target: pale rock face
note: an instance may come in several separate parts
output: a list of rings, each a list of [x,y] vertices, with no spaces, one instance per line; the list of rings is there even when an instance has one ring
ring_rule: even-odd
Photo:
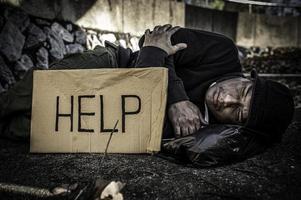
[[[36,66],[39,67],[46,69],[48,69],[49,63],[48,54],[49,56],[47,49],[43,47],[41,47],[36,54],[37,60]]]
[[[51,26],[51,30],[55,32],[58,36],[62,38],[64,41],[72,43],[74,40],[74,36],[66,30],[63,26],[58,23],[54,22]]]
[[[20,59],[16,62],[15,67],[15,72],[19,79],[22,79],[27,71],[34,66],[32,61],[30,57],[28,55],[24,54],[25,55],[22,55]]]
[[[95,34],[91,35],[88,35],[87,38],[87,48],[89,49],[93,49],[97,46],[100,45],[98,46],[103,46],[103,45],[99,40],[97,37],[97,35],[93,35]]]
[[[49,52],[51,56],[58,60],[63,59],[63,58],[66,53],[66,51],[64,43],[61,37],[51,29],[47,27],[45,27],[44,30],[47,36],[47,41],[48,41],[50,45],[50,49]]]
[[[139,38],[135,37],[133,37],[130,39],[130,43],[133,51],[138,51],[140,49],[138,44],[139,42]]]
[[[116,38],[114,34],[110,33],[108,34],[99,34],[99,38],[104,44],[104,41],[108,41],[112,43],[115,43],[117,39]]]
[[[119,42],[119,45],[125,48],[127,47],[126,41],[123,39],[121,39],[117,42]]]

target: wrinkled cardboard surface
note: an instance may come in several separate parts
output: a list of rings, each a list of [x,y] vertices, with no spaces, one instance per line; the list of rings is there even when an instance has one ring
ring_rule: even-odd
[[[104,128],[112,130],[117,120],[119,120],[117,127],[118,132],[113,134],[107,153],[139,153],[156,152],[160,150],[161,141],[167,94],[167,68],[154,68],[116,69],[61,70],[40,70],[34,72],[32,111],[31,129],[30,152],[43,153],[84,152],[104,152],[111,132],[100,132],[100,118],[101,113],[100,104],[100,95],[103,95],[103,114]],[[141,101],[141,109],[139,113],[135,114],[125,115],[125,132],[122,134],[122,114],[121,95],[136,95],[140,97]],[[88,113],[94,113],[94,115],[82,115],[80,120],[82,128],[87,129],[93,129],[93,132],[78,132],[78,109],[79,105],[78,98],[79,95],[96,95],[92,98],[82,98],[81,103],[81,112]],[[138,110],[139,103],[137,98],[125,98],[124,110],[129,112]],[[71,96],[73,96],[73,132],[70,131],[71,122],[70,117],[56,117],[57,113],[64,114],[71,114]],[[58,130],[55,130],[57,120]],[[59,107],[57,110],[57,102],[59,102]],[[59,101],[56,99],[59,95]]]

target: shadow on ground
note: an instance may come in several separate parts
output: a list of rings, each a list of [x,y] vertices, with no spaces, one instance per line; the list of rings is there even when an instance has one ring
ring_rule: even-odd
[[[0,183],[6,183],[44,188],[50,188],[59,184],[77,182],[85,185],[89,180],[101,177],[107,180],[119,180],[127,184],[122,191],[126,199],[230,199],[301,199],[301,136],[300,132],[301,128],[301,112],[297,111],[297,116],[285,134],[282,143],[274,146],[262,154],[246,160],[242,162],[231,165],[213,168],[202,169],[189,167],[175,164],[154,156],[146,155],[109,155],[102,164],[102,154],[29,154],[29,144],[17,143],[5,140],[0,140]],[[13,193],[0,193],[6,199],[36,199],[31,196],[24,196]]]

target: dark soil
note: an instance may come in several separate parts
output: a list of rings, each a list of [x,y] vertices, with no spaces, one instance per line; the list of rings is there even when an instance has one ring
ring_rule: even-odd
[[[0,139],[0,183],[5,183],[37,187],[42,188],[48,188],[65,183],[69,183],[77,182],[84,185],[91,179],[95,179],[100,177],[107,180],[118,180],[127,184],[122,191],[126,199],[231,199],[301,199],[301,112],[297,111],[297,117],[285,134],[282,142],[269,149],[264,153],[239,163],[220,167],[202,169],[175,164],[155,156],[147,155],[109,155],[102,164],[102,154],[29,154],[29,145]],[[37,199],[32,196],[26,196],[15,193],[0,192],[2,199]]]

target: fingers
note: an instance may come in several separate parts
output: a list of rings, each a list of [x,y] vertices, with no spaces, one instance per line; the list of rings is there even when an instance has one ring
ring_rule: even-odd
[[[171,24],[167,24],[161,27],[162,32],[163,31],[168,31],[171,27],[172,29],[172,25]]]
[[[153,31],[155,32],[160,31],[158,30],[162,27],[160,25],[156,25],[158,26],[155,26]]]
[[[200,120],[195,120],[194,124],[195,128],[195,131],[199,130],[201,127],[201,125]]]
[[[166,24],[162,26],[160,25],[155,26],[153,30],[155,32],[168,32],[168,33],[170,36],[174,34],[176,31],[180,29],[180,27],[178,26],[174,27],[173,28],[171,24]]]
[[[188,128],[189,130],[188,135],[193,134],[196,130],[194,124],[192,126],[191,124]]]
[[[145,35],[149,35],[150,33],[150,29],[148,29],[145,31]]]
[[[187,48],[187,44],[185,43],[179,43],[173,46],[174,53],[176,53],[176,52],[181,50]]]
[[[181,129],[179,125],[176,125],[174,128],[176,138],[177,137],[181,137]]]
[[[180,27],[178,26],[177,26],[170,28],[169,31],[168,31],[170,36],[174,34],[174,33],[180,29]]]
[[[184,136],[189,135],[189,127],[187,126],[182,126],[181,129],[181,136]]]

